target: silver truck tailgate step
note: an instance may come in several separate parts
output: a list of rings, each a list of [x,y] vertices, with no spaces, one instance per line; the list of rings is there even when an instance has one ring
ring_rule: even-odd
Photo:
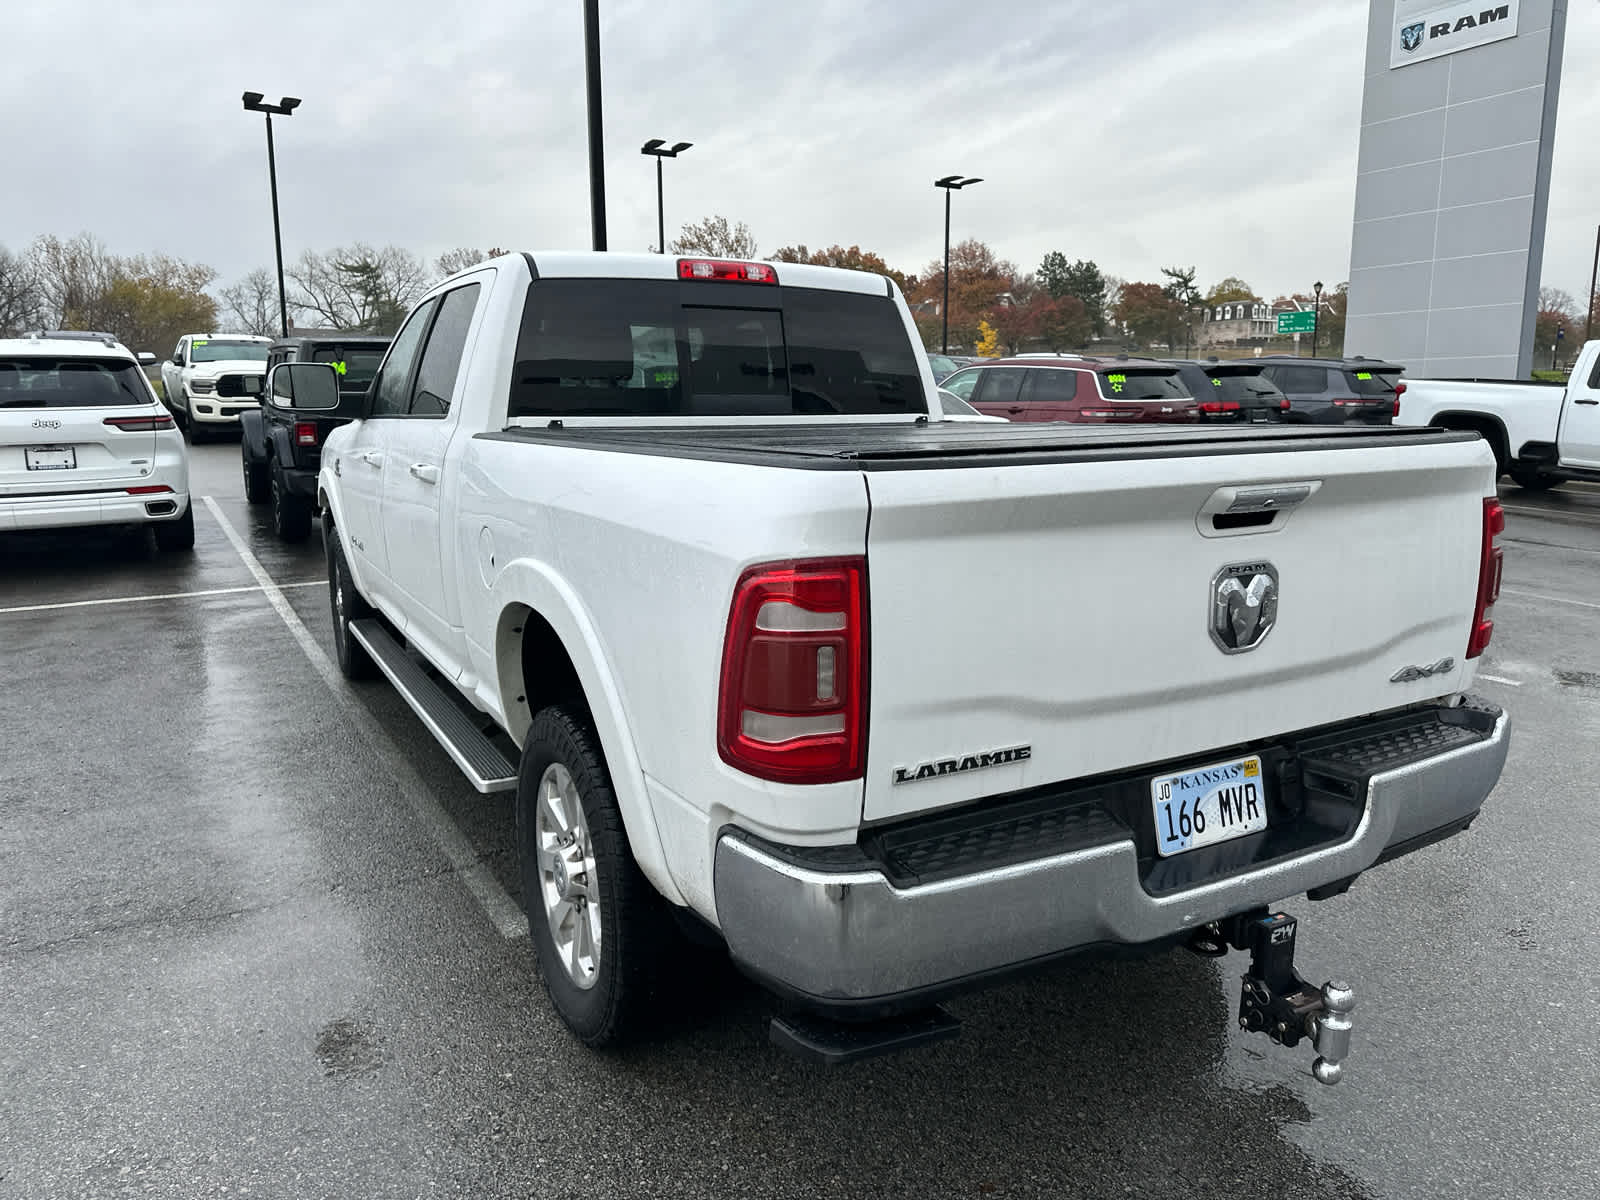
[[[477,790],[484,794],[514,790],[518,782],[515,768],[454,701],[398,643],[379,620],[368,618],[351,622],[350,633],[369,653],[374,661]]]

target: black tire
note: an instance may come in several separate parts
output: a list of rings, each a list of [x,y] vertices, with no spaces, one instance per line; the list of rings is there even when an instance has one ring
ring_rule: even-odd
[[[309,537],[312,524],[312,515],[310,503],[305,497],[297,496],[290,492],[279,463],[272,461],[269,471],[269,495],[274,532],[279,539],[286,542],[301,542]]]
[[[358,681],[373,678],[377,673],[376,667],[367,651],[350,633],[350,623],[373,615],[374,610],[357,590],[344,555],[339,533],[335,527],[328,525],[323,532],[328,568],[330,606],[336,655],[341,672],[347,679]]]
[[[1562,481],[1558,478],[1542,475],[1537,469],[1513,464],[1509,468],[1508,472],[1513,482],[1523,489],[1533,491],[1545,491],[1559,485]]]
[[[242,439],[241,450],[244,490],[245,498],[249,504],[258,505],[266,502],[270,497],[270,483],[267,464],[253,461],[249,454],[247,441]]]
[[[152,525],[157,549],[164,552],[192,551],[195,541],[195,529],[192,499],[182,517],[175,521],[164,521]]]
[[[546,991],[561,1021],[587,1046],[599,1048],[631,1041],[648,1027],[665,956],[677,937],[666,901],[653,889],[636,864],[598,740],[585,714],[555,705],[537,713],[529,730],[521,758],[516,804],[518,844],[525,908]],[[598,948],[586,986],[579,984],[557,947],[549,913],[562,902],[547,900],[548,888],[539,864],[539,796],[546,772],[556,766],[564,768],[576,790],[589,843],[584,856],[594,872],[582,879],[596,898],[579,909],[585,920],[594,907],[600,910]],[[563,874],[562,879],[579,880],[579,874]]]

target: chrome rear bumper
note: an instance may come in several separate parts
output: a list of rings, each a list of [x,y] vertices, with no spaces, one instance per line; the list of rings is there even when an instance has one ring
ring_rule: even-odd
[[[1201,925],[1355,876],[1380,861],[1461,829],[1475,815],[1500,776],[1509,744],[1509,717],[1495,709],[1491,725],[1473,742],[1366,776],[1364,810],[1346,839],[1267,866],[1165,894],[1152,894],[1141,882],[1140,857],[1133,837],[912,886],[897,886],[881,868],[808,862],[803,850],[773,846],[731,826],[719,840],[714,864],[718,923],[735,962],[788,995],[829,1007],[863,1007],[931,993],[976,977],[1097,945],[1139,945],[1178,936]]]

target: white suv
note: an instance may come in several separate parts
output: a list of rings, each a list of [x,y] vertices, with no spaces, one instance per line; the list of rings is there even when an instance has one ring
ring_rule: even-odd
[[[190,498],[187,450],[171,416],[164,410],[135,356],[108,333],[39,332],[0,341],[0,531],[108,525],[151,525],[160,550],[191,550],[195,534]]]
[[[241,412],[258,410],[271,338],[249,335],[217,335],[196,333],[181,337],[171,358],[161,367],[167,405],[195,442],[202,441],[209,430],[239,430]]]

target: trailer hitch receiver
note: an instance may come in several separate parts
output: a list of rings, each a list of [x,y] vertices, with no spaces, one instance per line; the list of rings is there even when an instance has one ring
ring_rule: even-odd
[[[1329,980],[1319,990],[1299,974],[1294,965],[1297,920],[1285,912],[1258,912],[1230,918],[1199,931],[1191,945],[1200,953],[1216,954],[1226,946],[1250,952],[1250,966],[1242,978],[1238,1024],[1246,1031],[1259,1032],[1285,1047],[1296,1047],[1304,1037],[1311,1039],[1317,1056],[1311,1071],[1319,1082],[1332,1086],[1340,1081],[1349,1052],[1355,1005],[1354,989],[1340,980]]]

